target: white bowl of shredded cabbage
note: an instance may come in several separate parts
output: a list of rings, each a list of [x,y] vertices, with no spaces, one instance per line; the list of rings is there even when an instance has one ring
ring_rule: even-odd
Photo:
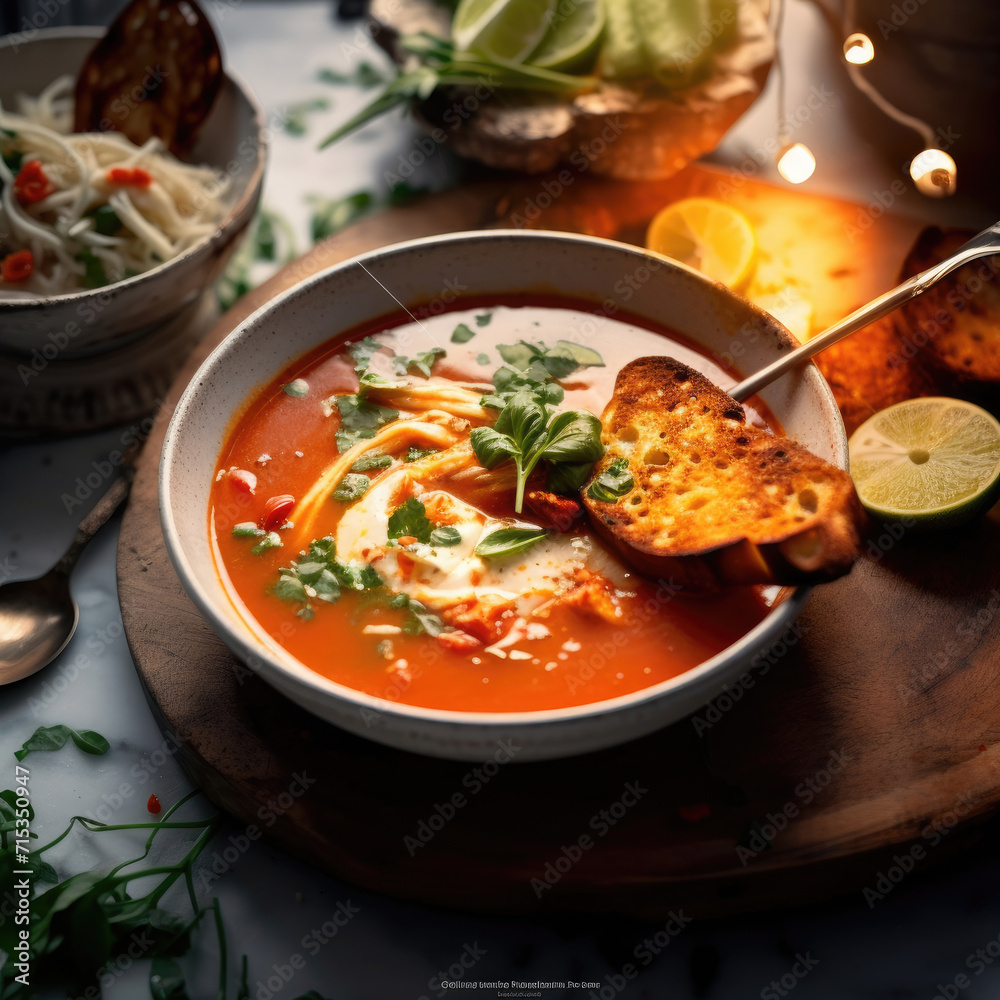
[[[162,327],[188,309],[194,311],[223,268],[258,205],[266,155],[264,111],[243,82],[229,73],[189,156],[179,161],[156,138],[138,147],[117,131],[72,134],[73,88],[77,71],[104,29],[76,26],[38,31],[27,43],[18,35],[0,39],[0,349],[26,353],[57,350],[62,356],[106,350]],[[111,114],[125,117],[143,98],[142,93],[124,93]]]

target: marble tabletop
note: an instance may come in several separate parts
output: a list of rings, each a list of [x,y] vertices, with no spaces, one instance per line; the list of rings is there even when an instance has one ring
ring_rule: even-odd
[[[310,990],[337,1000],[418,1000],[460,991],[441,985],[441,978],[483,982],[590,982],[596,986],[538,991],[541,997],[713,998],[783,997],[794,991],[797,1000],[854,998],[979,1000],[1000,996],[1000,862],[986,851],[922,877],[908,877],[872,906],[859,894],[804,910],[689,924],[677,930],[620,919],[566,918],[553,922],[489,919],[388,899],[325,876],[259,841],[236,850],[243,829],[230,822],[203,853],[194,880],[205,900],[218,896],[228,931],[230,995],[234,996],[241,953],[250,956],[250,997],[298,997]],[[34,828],[45,843],[76,813],[118,823],[146,820],[149,793],[170,804],[191,789],[148,709],[123,636],[115,577],[117,519],[104,528],[83,556],[72,581],[82,616],[76,636],[54,664],[36,676],[0,691],[0,787],[14,787],[14,750],[40,725],[62,724],[103,733],[112,745],[106,756],[87,757],[72,749],[30,757]],[[367,189],[380,199],[387,192],[384,177],[412,146],[417,132],[399,116],[383,120],[327,152],[316,151],[317,139],[369,99],[370,90],[324,84],[316,75],[323,67],[344,72],[363,58],[385,65],[358,23],[337,21],[327,3],[261,3],[217,0],[204,4],[219,31],[228,64],[247,79],[270,112],[284,114],[303,102],[325,101],[330,106],[305,112],[306,135],[276,132],[263,203],[291,220],[300,252],[308,246],[309,195],[332,198]],[[783,26],[788,110],[804,109],[794,137],[811,145],[820,163],[811,188],[872,205],[902,175],[891,153],[882,153],[853,111],[858,102],[837,62],[835,47],[815,6],[791,2]],[[8,445],[0,456],[0,580],[32,577],[46,570],[66,547],[86,506],[73,501],[76,485],[120,442],[124,428],[81,437]],[[109,866],[138,852],[135,834],[74,834],[49,857],[62,875]],[[711,158],[738,166],[774,132],[774,84]],[[217,944],[207,925],[182,963],[192,998],[216,996]],[[105,974],[105,996],[126,1000],[149,997],[148,964],[125,955]],[[903,194],[893,208],[934,222],[980,219],[983,208],[969,202],[934,203]],[[442,189],[455,182],[462,168],[440,148],[409,179],[414,186]],[[485,999],[505,992],[485,987],[460,993]],[[770,161],[753,168],[758,177],[775,178]],[[204,800],[191,804],[192,814],[212,811]],[[638,975],[622,975],[631,960]],[[0,920],[11,918],[3,900]]]

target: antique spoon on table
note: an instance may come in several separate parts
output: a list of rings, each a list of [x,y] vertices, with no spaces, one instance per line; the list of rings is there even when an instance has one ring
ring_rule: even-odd
[[[926,291],[939,280],[962,265],[975,259],[1000,253],[1000,221],[962,245],[952,256],[912,277],[853,312],[794,350],[745,379],[729,390],[729,395],[741,403],[792,368]]]
[[[47,665],[65,648],[76,630],[80,610],[69,589],[70,575],[84,549],[97,532],[110,518],[128,495],[134,475],[134,467],[128,465],[123,467],[109,489],[79,525],[75,538],[61,559],[44,575],[36,579],[12,582],[0,586],[0,685],[11,683],[33,674]]]

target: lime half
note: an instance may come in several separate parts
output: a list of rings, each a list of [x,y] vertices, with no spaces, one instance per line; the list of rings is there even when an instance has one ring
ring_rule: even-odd
[[[537,48],[532,52],[528,61],[533,65],[556,71],[565,72],[588,69],[596,57],[605,24],[604,0],[557,0],[552,14],[551,23]]]
[[[990,507],[1000,491],[1000,423],[984,409],[962,400],[929,396],[902,402],[877,413],[857,429],[849,441],[851,472],[861,503],[876,517],[899,521],[911,520],[925,526],[944,527],[970,520]]]
[[[456,9],[452,23],[452,35],[458,51],[479,51],[489,56],[520,63],[525,61],[538,46],[546,34],[552,21],[556,0],[461,0]]]

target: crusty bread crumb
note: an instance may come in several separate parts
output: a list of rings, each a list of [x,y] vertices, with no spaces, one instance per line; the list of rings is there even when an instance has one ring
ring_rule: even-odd
[[[712,591],[731,584],[823,582],[848,572],[858,556],[863,515],[850,476],[791,440],[748,425],[743,407],[699,372],[669,357],[643,357],[620,370],[612,399],[602,416],[605,451],[582,495],[593,525],[627,561],[643,574],[669,579],[691,590]],[[612,462],[625,457],[634,478],[634,489],[612,504],[590,497],[589,486]]]

